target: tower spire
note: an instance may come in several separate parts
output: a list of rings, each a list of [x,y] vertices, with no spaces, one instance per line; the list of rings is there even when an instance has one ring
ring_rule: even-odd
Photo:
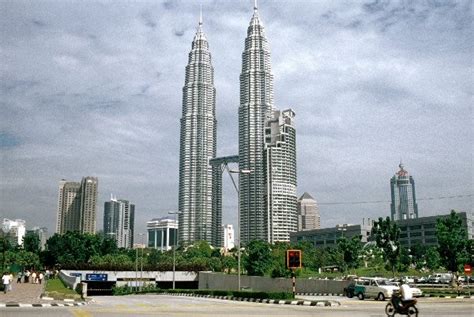
[[[199,26],[202,26],[202,3],[200,6],[200,13],[199,22]]]
[[[254,0],[254,12],[258,11],[258,4],[257,0]]]

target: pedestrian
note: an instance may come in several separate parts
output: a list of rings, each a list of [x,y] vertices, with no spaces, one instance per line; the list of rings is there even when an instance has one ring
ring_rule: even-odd
[[[32,281],[30,281],[34,284],[36,284],[36,279],[37,275],[35,271],[33,271],[31,275],[31,277]]]
[[[42,284],[42,279],[43,281],[44,276],[42,272],[40,272],[38,278],[39,284]]]
[[[18,272],[17,277],[17,283],[22,283],[23,272]]]
[[[29,279],[30,275],[31,274],[29,270],[27,270],[25,274],[25,283],[29,283]]]
[[[10,278],[7,272],[4,272],[3,276],[2,277],[3,289],[5,294],[7,293],[9,286],[8,286],[10,282]]]
[[[9,276],[9,281],[10,281],[8,285],[9,289],[9,291],[12,291],[13,279],[13,273],[10,273]]]

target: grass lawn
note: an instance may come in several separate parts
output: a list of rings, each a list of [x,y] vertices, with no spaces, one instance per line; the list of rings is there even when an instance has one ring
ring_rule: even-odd
[[[45,291],[48,296],[51,296],[57,299],[70,298],[80,297],[80,295],[74,290],[67,288],[59,278],[55,278],[57,279],[49,279],[46,284]]]

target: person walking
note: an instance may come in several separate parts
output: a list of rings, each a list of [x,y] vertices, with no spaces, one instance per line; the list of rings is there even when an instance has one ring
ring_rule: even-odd
[[[24,273],[20,271],[19,273],[18,271],[17,278],[17,283],[22,283],[23,274]]]
[[[27,270],[25,274],[25,283],[29,283],[29,278],[30,274],[31,274],[29,270]]]
[[[36,280],[37,275],[35,271],[33,271],[31,275],[32,283],[35,284],[36,284],[37,281]]]
[[[7,293],[10,281],[10,278],[7,272],[4,272],[3,276],[2,277],[2,281],[4,289],[4,293],[6,294]]]
[[[9,282],[8,287],[9,289],[7,290],[12,291],[13,281],[14,277],[13,279],[13,273],[10,273],[9,276]]]
[[[40,284],[42,284],[42,279],[43,281],[44,276],[42,272],[40,272],[38,276],[39,285]]]

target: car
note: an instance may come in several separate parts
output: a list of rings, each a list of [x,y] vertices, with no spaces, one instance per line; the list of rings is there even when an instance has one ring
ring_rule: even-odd
[[[434,274],[429,276],[428,279],[428,283],[437,284],[448,284],[452,281],[453,277],[454,276],[450,273],[436,273]]]
[[[349,298],[350,298],[354,297],[355,293],[355,288],[356,282],[352,282],[346,286],[343,291],[343,294]]]
[[[357,297],[361,300],[365,298],[373,298],[377,300],[381,300],[382,301],[388,298],[392,297],[393,292],[399,290],[399,287],[393,283],[385,279],[374,278],[370,279],[362,280],[360,284],[356,284],[354,292]]]
[[[423,293],[420,288],[410,286],[410,288],[412,292],[412,296],[415,297],[420,297],[424,294]]]

